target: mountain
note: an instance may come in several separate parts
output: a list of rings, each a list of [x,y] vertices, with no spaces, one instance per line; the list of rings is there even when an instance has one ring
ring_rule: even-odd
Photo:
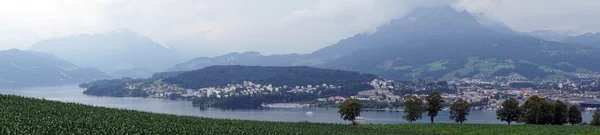
[[[171,68],[170,67],[170,71],[189,71],[203,68],[215,65],[238,65],[261,66],[283,66],[298,65],[297,62],[301,60],[302,55],[298,54],[273,55],[264,56],[257,52],[245,52],[243,53],[231,53],[215,57],[209,58],[211,57],[201,57],[193,59],[183,63],[178,64]]]
[[[562,42],[569,43],[573,43],[578,44],[595,47],[600,47],[600,33],[585,33],[585,34],[578,36],[569,37],[563,40],[565,41]]]
[[[69,84],[80,83],[100,79],[104,79],[109,77],[105,73],[99,70],[91,68],[80,68],[67,61],[59,59],[50,54],[45,53],[13,49],[11,50],[0,51],[0,77],[0,88],[16,88],[23,87],[46,86],[62,85]]]
[[[571,37],[574,33],[573,31],[566,31],[548,30],[537,30],[526,33],[522,33],[525,35],[528,35],[546,40],[550,41],[561,42],[562,42],[566,39]]]
[[[128,77],[147,77],[151,76],[153,72],[166,70],[171,66],[181,61],[177,53],[168,48],[153,41],[149,38],[126,29],[100,34],[88,35],[86,34],[67,37],[50,39],[41,41],[34,44],[30,50],[44,52],[53,54],[62,59],[68,60],[81,67],[95,67],[118,77],[128,76],[133,74],[122,74],[133,70],[138,73]]]
[[[467,12],[459,12],[448,6],[442,6],[444,7],[424,8],[418,8],[407,14],[402,18],[390,21],[389,24],[377,28],[377,31],[372,34],[360,34],[341,40],[337,43],[314,52],[312,54],[320,57],[337,58],[362,50],[392,45],[414,39],[423,39],[434,36],[476,33],[486,33],[494,30],[490,29],[483,25],[480,25],[478,20]]]
[[[361,50],[396,44],[396,43],[417,38],[428,37],[432,35],[448,35],[464,33],[471,31],[492,31],[492,29],[486,29],[489,27],[506,32],[512,31],[503,24],[485,19],[479,19],[473,18],[468,12],[462,12],[458,14],[447,13],[450,12],[456,12],[453,8],[446,6],[438,8],[420,8],[400,19],[392,20],[389,24],[379,27],[375,33],[371,34],[362,33],[339,41],[335,44],[326,47],[309,54],[301,55],[297,54],[275,55],[267,56],[261,55],[257,52],[236,53],[232,53],[212,58],[203,57],[194,59],[171,68],[171,71],[187,71],[202,68],[213,65],[250,65],[273,66],[296,66],[300,65],[309,66],[316,66],[324,63],[327,61],[334,61],[338,58],[348,55]],[[473,25],[483,20],[488,25]],[[431,20],[438,19],[434,21]]]
[[[425,8],[415,10],[404,18],[392,21],[386,26],[379,27],[377,32],[371,35],[361,35],[345,39],[336,44],[315,52],[322,52],[335,53],[335,50],[351,50],[349,54],[327,62],[316,67],[355,71],[378,74],[384,77],[395,79],[420,79],[424,78],[453,79],[466,77],[481,76],[488,78],[492,78],[496,76],[506,76],[512,73],[517,73],[531,79],[543,79],[564,77],[570,72],[577,72],[600,71],[600,65],[593,61],[600,60],[599,49],[572,44],[566,44],[508,32],[495,30],[480,23],[475,17],[464,11],[459,12],[446,6],[441,8]]]
[[[116,78],[132,77],[135,78],[144,78],[151,77],[151,76],[155,71],[150,69],[138,67],[131,69],[123,69],[114,71],[109,74],[111,77]]]
[[[326,63],[322,67],[378,74],[388,78],[399,79],[420,79],[430,77],[448,79],[470,77],[481,75],[490,77],[501,76],[506,76],[512,73],[518,73],[530,79],[537,79],[565,76],[569,72],[577,72],[598,71],[599,64],[592,62],[600,59],[597,48],[580,46],[575,44],[565,44],[557,42],[548,41],[526,36],[497,34],[487,35],[463,35],[441,36],[429,39],[419,39],[412,41],[402,42],[397,45],[359,51],[351,55]]]
[[[546,30],[538,30],[527,33],[524,33],[524,34],[550,41],[554,41],[558,42],[567,43],[577,44],[594,47],[600,47],[600,33],[585,33],[581,35],[574,36],[574,32],[572,31],[566,31]]]
[[[448,6],[415,9],[401,18],[393,20],[388,23],[377,28],[376,32],[369,34],[363,33],[343,39],[333,45],[325,47],[310,54],[298,55],[280,55],[286,57],[280,61],[270,62],[269,57],[253,53],[249,56],[234,53],[213,58],[199,58],[174,67],[193,67],[197,69],[213,65],[271,65],[280,66],[301,65],[332,69],[337,69],[370,73],[393,79],[408,80],[430,78],[448,80],[469,77],[475,77],[487,79],[518,74],[529,79],[563,79],[574,73],[600,72],[600,64],[594,61],[600,60],[599,48],[584,46],[573,43],[563,43],[541,39],[526,33],[516,33],[503,23],[478,15],[473,15],[465,11],[458,11]],[[553,33],[553,31],[535,31],[539,36],[544,34]],[[221,62],[213,62],[221,59]],[[565,32],[556,34],[561,35]]]

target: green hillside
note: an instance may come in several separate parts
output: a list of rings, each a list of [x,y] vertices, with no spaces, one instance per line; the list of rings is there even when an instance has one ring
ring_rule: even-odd
[[[0,95],[0,134],[227,134],[231,135],[240,134],[274,135],[289,134],[307,134],[311,135],[320,134],[438,134],[471,134],[475,135],[488,134],[558,134],[562,135],[569,134],[600,134],[600,128],[589,126],[548,126],[526,125],[456,124],[409,124],[387,125],[362,125],[356,126],[340,124],[333,124],[298,122],[272,122],[217,119],[152,113],[90,106],[86,105],[28,98],[10,95]]]
[[[251,66],[227,65],[225,66],[212,66],[197,70],[181,73],[174,77],[166,78],[164,81],[171,84],[178,84],[185,88],[189,88],[196,89],[206,87],[212,87],[225,86],[228,84],[240,84],[244,81],[249,81],[261,84],[271,84],[277,86],[281,86],[285,85],[290,86],[299,86],[323,84],[327,84],[341,86],[359,84],[363,84],[378,78],[376,75],[345,71],[326,69],[322,69],[304,66],[290,66],[286,67],[272,66]]]
[[[593,61],[600,58],[598,54],[599,49],[595,48],[545,41],[530,37],[515,35],[499,34],[495,33],[488,35],[462,35],[440,36],[433,40],[418,40],[402,42],[398,42],[396,46],[388,46],[360,51],[323,64],[319,67],[376,74],[386,78],[402,80],[413,80],[431,77],[446,80],[454,78],[461,78],[472,77],[476,75],[485,75],[491,78],[498,76],[505,76],[512,73],[517,73],[531,80],[540,79],[563,79],[571,73],[599,72],[600,65]]]
[[[476,16],[464,11],[455,11],[452,7],[447,6],[442,8],[431,8],[415,9],[399,19],[393,20],[388,24],[378,27],[376,32],[347,38],[333,45],[324,48],[314,53],[335,54],[344,53],[315,67],[337,69],[375,74],[385,78],[403,80],[415,80],[427,78],[446,80],[474,77],[488,79],[515,73],[519,74],[530,80],[564,80],[570,73],[593,72],[600,72],[600,65],[597,61],[600,57],[599,48],[567,43],[553,42],[519,34],[507,27],[503,30],[495,29],[479,22]]]

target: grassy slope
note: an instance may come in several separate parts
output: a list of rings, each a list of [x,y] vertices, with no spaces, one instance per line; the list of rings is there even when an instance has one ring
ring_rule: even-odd
[[[364,125],[356,126],[337,124],[309,123],[279,122],[271,122],[236,120],[229,120],[151,113],[91,106],[72,103],[65,103],[54,101],[43,100],[6,95],[0,95],[0,134],[258,134],[262,135],[273,134],[388,134],[562,134],[600,134],[600,128],[588,126],[546,126],[524,125],[513,125],[457,124],[410,124],[388,125]]]

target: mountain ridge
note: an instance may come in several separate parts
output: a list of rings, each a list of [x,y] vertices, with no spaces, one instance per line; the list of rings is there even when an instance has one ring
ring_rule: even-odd
[[[378,27],[376,32],[369,34],[359,34],[343,39],[336,43],[309,54],[294,56],[286,59],[288,63],[269,64],[281,66],[289,66],[293,63],[321,68],[348,70],[374,74],[393,79],[412,80],[432,77],[438,79],[453,79],[480,76],[491,78],[498,76],[504,76],[515,73],[525,76],[529,79],[555,79],[568,77],[568,73],[599,72],[600,66],[594,62],[600,58],[597,54],[600,49],[571,43],[564,43],[545,40],[513,31],[501,22],[496,22],[485,24],[477,17],[465,11],[458,11],[448,6],[430,8],[420,8],[410,12],[402,18],[393,20],[388,24]],[[302,58],[305,62],[296,62]],[[245,64],[236,62],[227,64]],[[255,61],[266,60],[260,59]]]
[[[128,75],[118,74],[123,72],[142,68],[150,71],[139,70],[137,71],[142,72],[140,76],[128,76],[129,77],[147,77],[151,76],[153,72],[166,70],[171,65],[179,63],[180,59],[176,52],[160,44],[153,41],[149,38],[127,29],[121,29],[121,30],[90,35],[86,34],[55,38],[40,41],[32,45],[30,50],[54,54],[59,58],[67,60],[81,67],[92,67],[100,69],[116,77],[124,77]]]
[[[93,68],[80,68],[69,62],[58,58],[50,54],[38,52],[20,50],[16,49],[0,51],[0,70],[0,88],[13,88],[28,87],[47,86],[51,86],[80,83],[100,79],[104,79],[110,77],[101,71]]]
[[[584,34],[577,36],[571,36],[564,39],[563,42],[568,43],[573,43],[578,44],[595,47],[600,47],[600,33],[584,33]]]

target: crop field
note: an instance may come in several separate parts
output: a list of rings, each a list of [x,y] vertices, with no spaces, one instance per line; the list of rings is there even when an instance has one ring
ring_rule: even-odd
[[[294,134],[306,134],[310,135],[321,134],[445,134],[471,134],[475,135],[490,134],[555,134],[559,135],[574,134],[600,134],[600,127],[586,126],[548,126],[526,125],[458,124],[409,124],[387,125],[361,125],[355,126],[351,125],[299,122],[274,122],[239,120],[217,119],[152,113],[92,106],[73,103],[69,103],[7,95],[0,95],[0,134],[122,134],[225,134],[229,135],[244,134],[269,135]]]

